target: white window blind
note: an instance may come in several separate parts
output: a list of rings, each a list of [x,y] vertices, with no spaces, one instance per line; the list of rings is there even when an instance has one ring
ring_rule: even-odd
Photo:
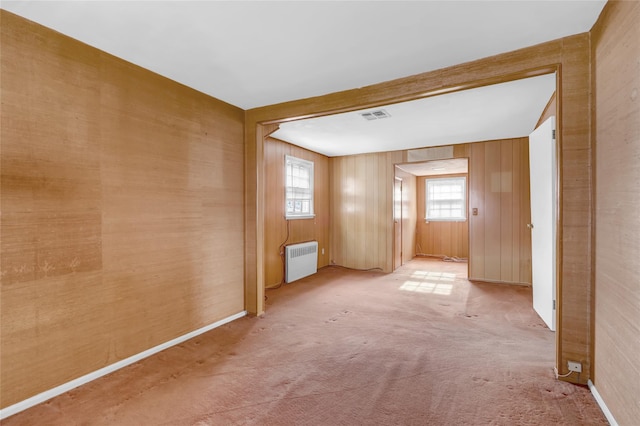
[[[457,221],[466,220],[466,177],[455,177],[453,178],[448,178],[426,179],[426,220],[442,220]]]
[[[314,163],[309,161],[290,156],[285,156],[285,169],[286,183],[285,206],[286,218],[307,218],[314,217],[314,189],[313,185],[314,175]]]

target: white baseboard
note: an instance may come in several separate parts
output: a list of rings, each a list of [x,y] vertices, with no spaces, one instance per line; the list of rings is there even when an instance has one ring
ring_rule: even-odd
[[[594,384],[588,379],[588,386],[590,390],[611,426],[618,426],[618,424],[602,398],[598,392]]]
[[[164,350],[218,327],[247,315],[247,311],[243,311],[201,328],[154,347],[78,378],[19,402],[0,410],[0,420],[20,412],[87,383]]]

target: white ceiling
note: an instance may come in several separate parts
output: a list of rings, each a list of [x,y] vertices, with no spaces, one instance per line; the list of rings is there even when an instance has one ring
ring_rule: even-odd
[[[473,60],[590,30],[606,2],[602,0],[540,1],[185,1],[16,1],[2,0],[1,7],[236,106],[246,109],[361,87]]]
[[[1,1],[0,7],[243,109],[248,109],[351,89],[442,68],[590,30],[607,0],[505,1],[179,1]],[[273,136],[331,156],[525,136],[530,133],[555,87],[552,75],[383,107],[391,114],[390,118],[368,122],[353,113],[286,123]]]
[[[545,107],[555,90],[555,73],[542,76],[468,90],[360,111],[282,123],[271,136],[328,156],[338,156],[369,152],[388,151],[528,136],[533,130]],[[386,111],[390,117],[370,121],[363,118],[361,112],[380,110]]]

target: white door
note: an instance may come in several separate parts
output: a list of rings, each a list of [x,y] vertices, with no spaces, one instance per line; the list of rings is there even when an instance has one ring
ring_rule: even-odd
[[[533,305],[535,310],[551,330],[555,331],[556,325],[556,311],[555,307],[556,291],[556,211],[557,177],[555,127],[555,117],[550,117],[529,136],[530,187],[531,197],[531,217],[532,269]]]

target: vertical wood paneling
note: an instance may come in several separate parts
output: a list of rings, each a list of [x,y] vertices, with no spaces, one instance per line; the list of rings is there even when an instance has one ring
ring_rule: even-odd
[[[329,198],[329,161],[328,157],[307,150],[273,138],[267,138],[264,145],[265,179],[265,283],[266,287],[272,287],[281,283],[283,278],[283,262],[279,251],[281,243],[291,244],[313,240],[318,240],[318,268],[328,266],[330,257],[329,232],[330,215]],[[314,208],[316,217],[312,219],[285,220],[285,174],[284,163],[286,154],[314,162]],[[289,235],[287,240],[287,225],[289,229]]]
[[[416,246],[416,234],[417,212],[416,187],[416,177],[411,175],[403,178],[403,263],[407,262],[416,256],[415,248]]]
[[[514,242],[512,224],[514,220],[513,218],[516,212],[513,205],[513,177],[516,166],[513,162],[513,141],[510,139],[500,141],[500,245],[500,277],[511,277],[512,282],[514,278],[512,265],[514,256]]]
[[[379,225],[381,216],[384,212],[379,208],[380,198],[383,194],[370,187],[365,200],[366,205],[365,209],[366,215],[370,216],[371,220],[371,224],[369,224],[369,230],[377,228]],[[372,241],[377,237],[369,231],[366,238],[367,242],[367,246],[364,250],[365,260],[365,265],[370,265],[377,262],[381,255],[379,251],[380,241]],[[367,158],[371,158],[370,161],[366,161],[367,175],[365,178],[367,181],[373,178],[378,173],[379,163],[379,156],[367,157]]]
[[[475,143],[471,143],[469,188],[470,196],[469,211],[478,207],[478,216],[470,215],[470,275],[471,279],[516,283],[531,283],[530,276],[531,253],[530,232],[526,226],[530,219],[528,148],[528,138],[521,138]]]
[[[287,231],[287,223],[284,219],[284,213],[283,209],[284,199],[284,186],[284,144],[267,137],[264,144],[265,191],[265,215],[264,242],[265,286],[269,287],[281,282],[283,275],[283,265],[279,250],[281,244],[285,242]]]
[[[508,161],[513,165],[512,170],[511,183],[511,208],[510,223],[511,227],[507,230],[511,236],[511,258],[509,262],[508,258],[505,262],[510,264],[511,274],[515,282],[527,282],[521,280],[520,262],[521,250],[521,230],[526,229],[521,220],[515,220],[512,218],[524,218],[524,212],[521,211],[521,205],[520,201],[521,193],[521,177],[523,173],[521,169],[521,148],[524,145],[516,142],[510,144],[511,152],[511,157]]]
[[[244,225],[243,220],[243,111],[156,75],[2,10],[1,90],[2,94],[1,254],[1,404],[7,406],[243,310]]]
[[[331,201],[332,209],[331,246],[332,259],[335,264],[358,269],[380,268],[386,272],[390,272],[392,268],[393,217],[392,212],[394,164],[402,161],[402,152],[368,154],[331,158]]]
[[[485,204],[485,150],[483,144],[477,143],[470,146],[469,172],[469,209],[470,213],[469,220],[469,278],[485,277],[485,250],[484,245],[486,233],[484,223],[486,215]],[[477,208],[477,215],[473,215],[473,208]]]
[[[402,231],[403,233],[402,239],[403,243],[403,263],[407,262],[416,256],[416,244],[418,204],[417,195],[417,177],[398,168],[395,168],[395,175],[403,179]]]
[[[501,271],[500,267],[501,259],[501,202],[501,168],[500,141],[484,142],[485,156],[484,155],[485,164],[484,189],[485,213],[484,222],[485,232],[484,247],[485,269],[485,273],[484,277],[472,277],[498,281],[501,281]],[[471,160],[473,163],[474,159],[472,156]],[[474,252],[469,255],[473,256]]]
[[[372,155],[354,156],[354,174],[353,179],[355,184],[353,207],[354,213],[351,217],[354,237],[350,243],[350,249],[353,253],[354,257],[353,262],[356,268],[364,269],[368,267],[366,261],[366,254],[370,247],[375,247],[377,241],[371,241],[376,234],[375,227],[369,226],[365,219],[372,210],[367,210],[367,200],[374,196],[374,192],[377,192],[377,188],[367,184],[369,177],[367,174],[367,165],[370,161],[377,162],[377,158]]]
[[[465,258],[469,256],[468,236],[469,225],[468,220],[451,222],[441,221],[426,221],[426,195],[425,180],[431,177],[436,178],[460,176],[467,176],[467,193],[469,197],[468,174],[457,174],[454,175],[421,176],[417,178],[417,196],[418,210],[416,243],[418,252],[423,255],[442,256]]]
[[[640,351],[640,251],[640,220],[637,215],[640,205],[640,28],[640,2],[608,2],[594,29],[592,43],[595,79],[596,212],[595,279],[595,362],[593,379],[599,393],[619,425],[636,424],[640,418],[640,366],[638,362]]]
[[[520,165],[519,170],[520,174],[519,195],[519,215],[521,219],[518,223],[514,222],[514,226],[519,230],[519,269],[520,273],[519,282],[526,283],[532,283],[531,245],[531,230],[526,226],[522,226],[522,223],[528,224],[531,223],[530,182],[529,149],[528,142],[520,144],[520,152],[519,157]]]
[[[377,246],[378,258],[378,263],[382,262],[382,267],[384,271],[393,271],[393,184],[395,176],[394,165],[395,161],[391,160],[390,153],[375,153],[367,157],[374,158],[378,166],[378,172],[376,177],[371,176],[372,180],[379,189],[376,189],[372,184],[367,184],[369,194],[377,193],[379,200],[378,217],[375,227],[370,228],[368,235],[370,246]]]
[[[403,156],[402,151],[395,151],[391,152],[387,152],[385,158],[386,185],[388,189],[386,193],[387,195],[387,205],[391,206],[393,202],[393,183],[395,176],[395,164],[401,163]],[[387,210],[387,215],[385,220],[389,225],[391,232],[387,232],[386,258],[387,260],[386,269],[390,271],[393,267],[393,211],[391,208]]]
[[[343,191],[336,191],[335,188],[339,187],[337,181],[338,183],[343,173],[341,169],[343,164],[334,162],[332,158],[329,158],[329,191],[330,223],[331,225],[329,234],[330,254],[329,262],[332,263],[334,258],[342,258],[341,246],[334,244],[334,240],[341,237],[334,232],[336,228],[336,221],[339,216],[337,205],[343,206]]]

